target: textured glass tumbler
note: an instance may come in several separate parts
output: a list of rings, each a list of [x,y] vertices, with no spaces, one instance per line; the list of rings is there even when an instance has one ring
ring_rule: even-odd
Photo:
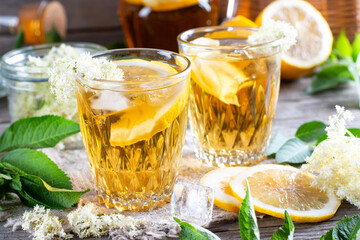
[[[152,209],[163,204],[170,199],[178,173],[178,168],[187,125],[187,120],[190,66],[190,62],[187,58],[171,52],[152,49],[122,49],[102,52],[92,56],[96,58],[105,58],[117,64],[124,72],[124,81],[95,80],[85,83],[80,80],[77,81],[78,90],[77,97],[81,131],[88,156],[91,170],[100,202],[104,202],[107,207],[116,207],[119,211],[128,210],[136,211]]]
[[[231,166],[248,165],[259,162],[265,157],[272,126],[272,121],[278,96],[280,75],[281,55],[280,39],[255,45],[250,45],[247,40],[249,36],[256,32],[256,28],[230,27],[207,27],[188,30],[178,36],[178,41],[180,53],[185,55],[191,59],[192,63],[190,97],[189,95],[190,112],[189,116],[192,132],[196,146],[195,152],[197,157],[211,166]]]

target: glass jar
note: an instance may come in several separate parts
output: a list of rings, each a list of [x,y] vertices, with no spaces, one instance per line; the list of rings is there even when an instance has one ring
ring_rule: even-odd
[[[156,48],[169,50],[177,52],[178,47],[176,41],[177,35],[186,30],[197,27],[216,25],[226,18],[230,18],[236,14],[238,6],[238,1],[218,0],[128,0],[119,0],[119,14],[128,47],[137,47]]]
[[[57,102],[55,97],[50,91],[47,73],[48,67],[38,66],[26,66],[29,56],[36,57],[42,57],[48,54],[52,47],[59,47],[60,43],[54,44],[46,44],[34,46],[30,46],[8,52],[1,59],[1,73],[4,84],[7,90],[8,96],[9,111],[11,122],[23,118],[46,115],[49,114],[58,115],[74,121],[79,122],[75,94],[73,99],[68,103],[61,103]],[[80,52],[88,52],[93,53],[106,50],[106,48],[100,45],[89,43],[65,43]],[[63,142],[64,146],[59,148],[77,148],[82,146],[81,140],[81,136],[72,135]]]

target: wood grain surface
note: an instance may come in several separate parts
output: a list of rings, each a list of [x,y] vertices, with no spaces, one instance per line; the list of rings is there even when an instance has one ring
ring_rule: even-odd
[[[296,130],[302,123],[313,120],[318,120],[327,122],[328,116],[335,113],[334,107],[336,104],[344,106],[352,111],[355,116],[355,121],[352,122],[349,127],[360,127],[360,112],[356,90],[353,85],[348,85],[340,87],[339,89],[312,96],[305,95],[304,92],[311,79],[304,78],[294,82],[286,82],[282,83],[278,104],[273,125],[273,133],[280,131],[289,136],[293,136]],[[294,239],[318,239],[330,229],[345,215],[350,217],[360,213],[359,209],[344,201],[335,216],[331,219],[327,221],[319,223],[295,223],[295,234]],[[215,223],[210,226],[210,230],[216,233],[221,239],[225,240],[240,239],[239,229],[237,221],[221,222]],[[260,229],[261,239],[270,239],[271,235],[283,224],[283,220],[269,216],[265,216],[261,219],[257,219]],[[0,223],[0,240],[27,239],[30,235],[23,231],[12,232],[11,229],[4,227],[4,223]],[[6,98],[0,99],[0,133],[8,126],[9,118]],[[101,239],[109,239],[105,237]],[[94,240],[93,238],[88,238]]]

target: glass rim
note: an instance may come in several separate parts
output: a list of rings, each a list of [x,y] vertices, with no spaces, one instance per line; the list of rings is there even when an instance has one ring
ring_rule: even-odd
[[[18,55],[29,53],[31,52],[51,50],[52,47],[56,47],[62,45],[60,44],[65,44],[75,48],[87,50],[94,50],[94,52],[103,51],[107,48],[99,44],[87,42],[62,42],[60,43],[51,43],[41,44],[33,46],[26,46],[18,49],[14,49],[6,53],[1,57],[0,62],[0,69],[7,70],[11,72],[11,68],[17,68],[15,72],[27,73],[35,75],[36,74],[44,74],[48,68],[47,66],[27,66],[19,63],[20,61],[13,63],[8,62],[11,58],[15,58]],[[12,80],[20,82],[43,82],[49,79],[46,77],[16,77],[16,74],[5,73],[3,70],[2,73]]]
[[[87,82],[83,82],[79,79],[75,80],[80,84],[95,90],[109,90],[119,92],[145,92],[153,90],[158,90],[167,88],[177,84],[185,80],[187,74],[190,74],[191,65],[191,61],[185,56],[178,53],[167,50],[158,49],[152,48],[123,48],[119,49],[108,50],[91,54],[93,58],[125,53],[138,52],[148,52],[157,54],[162,53],[178,57],[181,59],[183,59],[186,65],[177,73],[166,76],[156,76],[156,78],[150,76],[141,80],[137,79],[133,81],[129,80],[122,81],[114,80],[97,79],[87,80]],[[98,87],[91,86],[91,83],[105,83],[104,86]],[[148,87],[145,89],[130,89],[137,86],[141,87],[141,85],[145,85]],[[133,55],[133,58],[128,59],[143,59],[139,56]],[[122,89],[113,89],[113,87],[119,87]],[[151,60],[157,60],[156,58]]]
[[[256,32],[260,29],[257,27],[235,26],[209,26],[207,27],[202,27],[190,29],[185,31],[181,33],[177,36],[177,40],[180,46],[180,43],[186,45],[193,47],[205,49],[214,49],[225,50],[229,49],[238,50],[243,50],[255,48],[258,48],[270,45],[271,46],[281,46],[281,41],[284,37],[285,36],[281,36],[273,40],[268,41],[252,45],[249,44],[244,46],[224,46],[208,45],[204,45],[193,43],[184,38],[192,35],[196,33],[210,33],[222,31],[227,30],[242,30],[254,32]],[[246,39],[245,37],[241,38],[239,36],[239,39]]]

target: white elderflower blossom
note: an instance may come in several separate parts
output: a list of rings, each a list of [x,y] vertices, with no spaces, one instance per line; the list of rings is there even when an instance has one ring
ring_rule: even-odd
[[[360,180],[360,138],[354,137],[346,128],[346,123],[354,119],[353,114],[349,111],[344,109],[344,107],[336,106],[337,114],[329,117],[329,125],[326,129],[329,138],[319,144],[314,150],[311,156],[306,159],[307,164],[303,166],[304,170],[315,173],[316,177],[313,184],[325,191],[330,191],[335,193],[340,198],[346,200],[360,208],[360,190],[359,186]],[[345,136],[346,132],[348,136]]]
[[[281,21],[268,20],[264,25],[259,28],[259,31],[253,34],[248,37],[248,42],[253,45],[259,44],[275,40],[281,38],[282,43],[281,46],[283,51],[287,51],[292,46],[296,43],[297,34],[297,30],[291,25],[285,22]]]
[[[138,229],[145,224],[145,220],[139,220],[116,213],[107,215],[100,215],[95,205],[91,204],[87,204],[82,207],[75,210],[68,214],[68,220],[74,232],[78,234],[80,238],[90,237],[91,236],[96,237],[100,237],[108,234],[110,230],[120,229],[121,230],[126,230],[128,236],[132,238],[137,236],[140,233]]]
[[[36,205],[32,211],[27,211],[22,215],[23,222],[22,227],[24,230],[28,230],[32,232],[33,240],[42,240],[63,239],[68,239],[72,238],[72,235],[66,234],[58,217],[51,215],[49,209],[45,210],[43,206]]]
[[[124,78],[124,74],[122,70],[118,68],[116,64],[112,62],[102,58],[92,58],[89,53],[83,53],[77,58],[71,58],[67,57],[56,60],[51,66],[48,71],[50,86],[51,91],[55,94],[58,101],[62,102],[66,102],[70,100],[72,96],[74,96],[76,89],[75,81],[78,80],[86,84],[87,83],[94,80],[117,80],[122,81]]]

